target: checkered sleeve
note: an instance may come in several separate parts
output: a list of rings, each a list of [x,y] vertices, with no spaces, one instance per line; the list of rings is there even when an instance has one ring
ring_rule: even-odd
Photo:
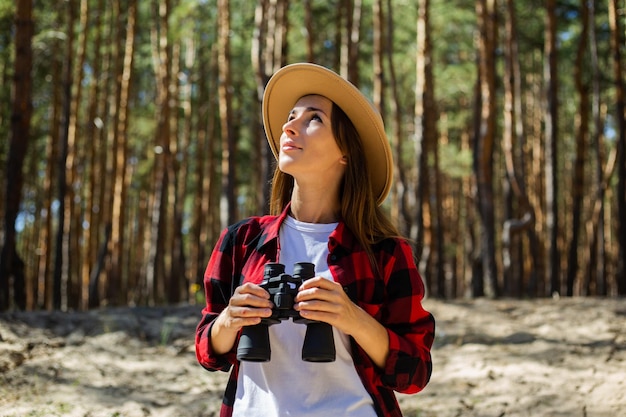
[[[422,301],[424,294],[424,284],[417,270],[411,248],[405,240],[397,240],[391,259],[383,272],[386,286],[387,302],[383,316],[384,323],[388,331],[390,351],[386,365],[382,372],[381,379],[386,386],[400,392],[407,393],[415,393],[424,388],[429,381],[432,370],[432,366],[430,350],[434,340],[435,323],[432,315],[423,308]]]
[[[210,330],[214,320],[227,305],[232,294],[233,288],[235,241],[236,228],[230,227],[222,232],[215,246],[204,274],[204,285],[206,304],[202,311],[202,317],[197,327],[195,340],[196,354],[199,363],[206,369],[212,371],[228,371],[237,358],[234,350],[224,355],[215,355],[212,350],[210,339]]]
[[[435,324],[433,316],[423,308],[424,284],[417,270],[411,248],[406,241],[394,239],[383,251],[382,274],[385,287],[385,300],[377,317],[387,330],[389,341],[389,355],[383,370],[372,365],[367,371],[373,372],[372,379],[388,389],[409,394],[421,391],[429,381],[432,371],[432,364],[430,351],[434,338]]]

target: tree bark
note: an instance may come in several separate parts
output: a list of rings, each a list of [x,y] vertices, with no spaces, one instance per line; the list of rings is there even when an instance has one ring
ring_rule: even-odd
[[[341,39],[340,58],[340,74],[357,86],[359,85],[359,75],[358,64],[360,33],[361,28],[362,4],[362,0],[344,0],[339,14],[345,19],[345,25],[339,29]],[[382,39],[377,39],[382,30],[382,0],[375,0],[373,4],[374,16],[374,26],[373,30],[374,38],[374,48],[382,46]]]
[[[445,281],[445,273],[443,239],[444,231],[441,220],[443,216],[439,159],[438,133],[437,124],[438,119],[434,95],[434,81],[432,64],[433,60],[430,21],[430,0],[419,0],[418,5],[417,38],[416,105],[416,121],[421,125],[415,129],[422,137],[421,153],[423,167],[419,167],[420,171],[419,179],[422,183],[423,191],[417,198],[417,204],[422,206],[423,213],[427,214],[428,222],[424,222],[425,233],[428,241],[427,256],[421,262],[421,271],[427,278],[436,296],[441,297],[446,297],[447,291]],[[432,159],[432,167],[428,164]]]
[[[622,65],[621,49],[623,45],[622,30],[620,26],[618,0],[609,0],[609,22],[611,30],[611,48],[613,59],[613,67],[616,96],[616,105],[615,114],[616,122],[617,172],[618,182],[616,191],[617,209],[617,230],[618,242],[616,276],[617,291],[618,295],[626,295],[626,103],[626,99],[623,64]]]
[[[586,0],[582,0],[581,7],[582,28],[574,68],[574,79],[579,98],[579,108],[576,120],[576,146],[573,177],[572,182],[572,210],[571,239],[569,243],[568,266],[566,281],[566,295],[571,297],[574,293],[574,286],[579,265],[578,260],[578,253],[580,237],[582,212],[582,201],[584,193],[585,165],[589,128],[589,86],[583,79],[583,67],[587,54],[587,48],[589,24],[589,16]]]
[[[169,182],[174,180],[170,178],[171,150],[171,93],[170,89],[171,81],[171,47],[168,39],[170,11],[170,0],[158,0],[158,13],[155,19],[159,27],[153,27],[152,33],[153,43],[153,57],[157,87],[157,128],[155,140],[154,187],[151,204],[151,226],[149,232],[147,254],[148,252],[145,292],[148,304],[153,305],[165,300],[165,273],[168,263],[171,259],[165,249],[169,221],[168,216],[168,210],[169,206],[168,195]]]
[[[395,164],[394,171],[394,185],[392,189],[392,207],[391,212],[394,223],[398,225],[400,231],[404,236],[408,236],[411,222],[411,215],[409,207],[409,196],[410,186],[408,182],[407,165],[403,163],[404,147],[405,146],[402,107],[394,60],[393,61],[394,49],[394,18],[391,0],[386,0],[387,19],[387,34],[385,40],[385,54],[389,75],[389,84],[392,96],[389,105],[389,111],[393,118],[393,134],[390,139]]]
[[[384,84],[383,55],[385,31],[384,24],[384,13],[382,4],[382,0],[374,0],[373,5],[373,58],[372,62],[373,74],[373,90],[372,97],[374,106],[378,109],[384,120],[386,115],[384,96]],[[348,45],[342,45],[342,49],[350,49],[349,42]]]
[[[499,292],[497,279],[498,275],[495,258],[495,225],[493,179],[493,152],[495,133],[495,52],[497,33],[496,10],[496,0],[477,0],[476,7],[480,30],[479,43],[480,93],[479,124],[474,144],[474,153],[475,157],[474,166],[476,178],[476,199],[480,220],[481,259],[484,288],[484,294],[473,294],[477,296],[497,297]]]
[[[415,198],[414,196],[415,205],[409,235],[410,239],[415,243],[414,251],[421,265],[427,264],[430,249],[431,239],[425,237],[424,211],[428,204],[428,182],[427,178],[429,170],[427,164],[428,141],[427,134],[428,130],[427,103],[426,65],[429,58],[425,56],[427,52],[426,39],[426,20],[427,0],[421,0],[418,4],[417,34],[416,39],[417,47],[414,122],[415,135],[414,144],[414,150],[416,165]],[[424,274],[426,267],[420,266],[420,271]],[[431,278],[426,275],[427,283]]]
[[[594,177],[596,190],[595,191],[596,196],[591,216],[586,225],[588,244],[583,257],[583,262],[588,261],[581,268],[584,278],[596,283],[595,294],[603,296],[607,295],[606,258],[605,226],[604,217],[605,208],[604,159],[605,150],[603,144],[604,121],[606,117],[606,110],[603,111],[600,83],[600,75],[598,47],[595,25],[591,25],[589,32],[589,40],[592,94],[591,101],[591,113],[593,120],[593,131],[590,135],[591,145],[594,151],[595,163]],[[593,2],[588,2],[587,6],[589,10],[588,22],[595,22],[595,6]]]
[[[128,271],[124,272],[124,265],[129,249],[126,243],[125,234],[127,216],[126,207],[127,196],[130,185],[130,177],[127,166],[128,152],[128,138],[129,100],[133,69],[134,45],[137,10],[136,0],[129,0],[127,12],[127,16],[123,54],[122,69],[119,79],[119,102],[117,106],[119,116],[116,128],[117,146],[113,151],[117,168],[113,191],[111,242],[111,265],[110,270],[111,280],[115,285],[117,292],[116,297],[112,292],[110,296],[115,296],[114,303],[125,305],[128,301]]]
[[[232,121],[232,89],[230,54],[230,8],[228,0],[218,0],[218,54],[219,82],[218,89],[219,99],[220,131],[222,147],[221,172],[222,176],[222,189],[220,205],[221,211],[220,217],[222,228],[234,223],[237,217],[236,197],[236,169],[235,162],[236,142],[234,136],[234,127]]]
[[[507,18],[505,24],[506,37],[504,77],[503,153],[508,185],[511,191],[517,213],[510,213],[504,222],[502,235],[503,245],[502,249],[503,261],[504,295],[521,297],[523,291],[524,283],[523,247],[522,242],[517,241],[517,249],[512,243],[513,235],[523,231],[527,232],[529,240],[530,264],[530,276],[529,283],[534,281],[537,273],[537,238],[535,230],[535,210],[527,193],[524,168],[526,164],[524,153],[526,145],[526,135],[524,129],[521,78],[515,5],[513,0],[507,0]]]
[[[262,207],[264,212],[269,206],[269,182],[271,177],[270,168],[273,157],[266,143],[265,135],[262,123],[258,116],[253,118],[255,126],[252,131],[256,132],[256,139],[253,143],[253,163],[255,167],[255,171],[261,174],[254,179],[259,181],[253,186],[256,191],[255,197],[255,201],[257,208]],[[269,77],[265,70],[264,56],[262,52],[263,48],[263,41],[267,35],[267,24],[265,17],[267,10],[267,0],[258,0],[255,8],[254,27],[253,36],[251,46],[251,60],[256,82],[256,99],[257,109],[260,109],[260,104],[262,101],[263,93]]]
[[[11,130],[10,145],[6,171],[6,179],[4,229],[4,238],[0,260],[0,311],[8,309],[10,305],[10,283],[13,279],[13,303],[17,308],[24,309],[26,305],[24,263],[17,252],[16,243],[16,222],[20,207],[24,179],[23,172],[23,165],[29,142],[32,111],[32,40],[34,29],[32,0],[17,1],[15,24],[15,57],[12,102]]]
[[[93,183],[93,205],[98,208],[92,212],[91,243],[89,281],[89,308],[99,306],[106,297],[105,264],[108,257],[108,246],[112,227],[110,219],[111,213],[112,179],[115,177],[113,159],[108,151],[113,145],[105,127],[115,123],[115,108],[110,103],[115,103],[114,95],[111,91],[114,77],[110,75],[116,72],[118,57],[116,19],[112,17],[116,12],[113,8],[104,6],[104,0],[100,0],[99,9],[109,11],[103,15],[102,24],[98,36],[102,38],[101,42],[107,42],[111,44],[111,48],[107,48],[96,68],[101,67],[97,85],[90,92],[93,103],[90,110],[96,129],[94,133],[93,144],[95,148],[93,152],[94,164],[91,176]]]
[[[544,68],[545,100],[544,123],[545,149],[545,189],[546,211],[546,232],[549,238],[548,251],[548,276],[550,280],[549,294],[561,294],[559,238],[558,181],[557,157],[558,145],[558,102],[557,87],[558,83],[557,76],[557,35],[556,0],[546,0],[546,10],[544,50]]]
[[[66,310],[68,306],[67,292],[70,269],[74,254],[70,253],[69,243],[71,227],[71,201],[73,197],[72,187],[69,182],[67,168],[69,153],[69,130],[71,114],[75,36],[74,29],[76,17],[76,7],[75,0],[70,0],[67,4],[67,20],[66,24],[67,32],[65,58],[63,63],[62,88],[62,103],[61,120],[59,128],[59,135],[60,149],[58,163],[58,181],[57,198],[59,202],[56,238],[55,266],[53,280],[53,308]]]
[[[186,177],[182,169],[181,159],[186,160],[181,156],[186,147],[181,146],[181,135],[181,130],[179,124],[180,95],[180,85],[179,81],[181,57],[181,49],[180,40],[172,43],[172,50],[170,63],[172,76],[170,80],[171,104],[170,122],[172,137],[170,141],[171,157],[168,167],[168,176],[171,180],[168,185],[168,195],[170,219],[168,223],[169,235],[170,237],[166,246],[166,251],[171,260],[166,276],[166,302],[171,303],[178,302],[184,289],[183,283],[185,279],[184,267],[185,257],[182,243],[183,225],[182,202],[179,198],[180,192],[184,192],[184,184]]]
[[[210,189],[214,179],[214,158],[206,157],[213,154],[214,150],[212,145],[215,141],[213,133],[215,124],[214,112],[213,85],[210,81],[216,78],[213,76],[199,77],[196,114],[197,124],[196,130],[197,134],[196,144],[197,150],[195,156],[195,167],[192,175],[195,186],[193,204],[191,233],[193,242],[190,246],[190,269],[195,281],[192,285],[193,299],[195,303],[195,294],[202,294],[203,274],[206,267],[206,261],[211,242],[214,236],[210,233],[211,227],[211,203],[214,199]],[[212,48],[202,46],[198,52],[197,67],[202,74],[214,75],[215,70],[215,66],[209,63],[213,61],[211,55]]]
[[[83,80],[86,57],[88,34],[88,24],[89,10],[88,1],[80,0],[79,25],[76,56],[76,64],[72,66],[72,90],[70,102],[67,138],[67,157],[65,167],[66,182],[68,186],[64,204],[66,209],[64,231],[64,257],[67,261],[67,283],[65,291],[67,299],[67,308],[74,310],[81,308],[82,288],[83,281],[79,279],[80,275],[81,259],[85,254],[79,242],[80,230],[82,230],[81,217],[82,208],[77,202],[80,196],[80,189],[76,186],[83,183],[78,173],[78,166],[82,160],[81,153],[80,140],[83,136],[80,130],[79,121],[83,88]],[[75,7],[74,3],[69,7]],[[76,20],[74,16],[71,20]],[[73,30],[70,26],[69,30]]]
[[[80,276],[82,280],[81,309],[87,309],[93,307],[98,303],[90,299],[91,274],[92,266],[96,259],[98,236],[97,230],[99,225],[97,211],[99,195],[97,191],[97,185],[102,175],[97,156],[100,148],[101,138],[101,128],[96,127],[96,123],[102,123],[101,119],[97,118],[99,102],[101,101],[101,76],[103,56],[101,50],[103,33],[102,24],[102,16],[105,12],[104,0],[98,0],[90,26],[94,29],[94,54],[92,68],[94,79],[89,88],[87,102],[87,121],[85,125],[84,156],[89,169],[86,178],[86,184],[82,190],[85,207],[83,220],[87,227],[82,228],[82,240],[84,244]]]

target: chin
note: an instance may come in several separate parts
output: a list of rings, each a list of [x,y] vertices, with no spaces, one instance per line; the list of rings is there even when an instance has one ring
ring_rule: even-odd
[[[288,174],[293,175],[292,173],[293,169],[294,161],[289,158],[283,158],[281,157],[278,162],[278,167],[281,172]]]

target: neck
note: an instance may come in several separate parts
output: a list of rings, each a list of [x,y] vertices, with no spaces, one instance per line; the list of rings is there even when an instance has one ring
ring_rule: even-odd
[[[291,199],[291,215],[297,220],[309,223],[334,223],[339,221],[340,215],[340,207],[339,200],[337,196],[338,193],[327,188],[309,189],[305,191],[295,183]]]

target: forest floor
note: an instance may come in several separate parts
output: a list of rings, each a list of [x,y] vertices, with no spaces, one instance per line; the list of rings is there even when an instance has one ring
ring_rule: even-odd
[[[437,334],[433,353],[434,371],[430,384],[417,395],[397,395],[405,416],[436,417],[468,416],[485,417],[519,416],[615,417],[626,416],[626,299],[573,298],[575,299],[441,301],[428,298],[423,304],[437,319]],[[198,305],[161,308],[104,309],[82,313],[21,312],[0,314],[0,416],[69,416],[98,417],[217,416],[227,374],[206,372],[196,362],[194,351],[194,330],[201,314]]]

